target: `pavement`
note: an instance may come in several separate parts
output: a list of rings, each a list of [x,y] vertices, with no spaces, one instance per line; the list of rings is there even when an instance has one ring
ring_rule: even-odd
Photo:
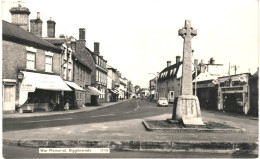
[[[149,117],[141,119],[136,119],[108,122],[74,125],[72,126],[52,127],[35,129],[3,132],[3,144],[30,147],[73,148],[77,147],[98,148],[109,148],[116,151],[178,151],[201,152],[208,152],[231,153],[242,151],[248,151],[251,153],[258,155],[258,122],[257,118],[253,118],[241,115],[232,116],[227,113],[217,113],[213,111],[202,110],[202,120],[207,121],[224,122],[227,124],[242,128],[246,130],[246,132],[238,133],[181,133],[155,132],[147,131],[142,124],[142,120],[165,120],[172,117],[171,112],[157,116]],[[19,118],[37,116],[62,114],[67,113],[75,113],[85,111],[90,111],[110,106],[120,102],[113,102],[111,103],[104,103],[100,106],[94,107],[86,107],[76,110],[57,112],[24,113],[22,114],[3,114],[3,118]]]

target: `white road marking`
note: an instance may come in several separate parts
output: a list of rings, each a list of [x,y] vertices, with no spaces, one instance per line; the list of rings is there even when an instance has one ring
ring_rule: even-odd
[[[72,118],[65,118],[61,119],[57,119],[43,120],[34,121],[30,121],[20,122],[23,123],[30,123],[39,122],[52,121],[61,120],[65,120],[74,119]]]
[[[97,117],[108,116],[112,116],[117,114],[106,114],[104,115],[90,116],[93,117]]]

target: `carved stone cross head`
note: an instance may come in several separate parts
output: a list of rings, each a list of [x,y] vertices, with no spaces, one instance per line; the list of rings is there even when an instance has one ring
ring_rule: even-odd
[[[183,39],[191,39],[192,37],[197,35],[197,29],[193,29],[193,27],[191,27],[191,21],[189,20],[185,20],[185,26],[181,29],[180,29],[178,33],[180,37],[181,35]]]

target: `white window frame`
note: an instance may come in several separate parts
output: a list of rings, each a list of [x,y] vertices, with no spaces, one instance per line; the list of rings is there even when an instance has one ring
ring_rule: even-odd
[[[45,51],[45,72],[52,72],[53,70],[53,55],[55,54],[51,53],[53,52]],[[48,63],[46,61],[47,57],[51,57],[51,70],[50,71],[46,69],[48,68],[46,66]],[[50,65],[50,64],[49,63],[49,65]]]
[[[45,72],[52,72],[53,70],[53,57],[48,55],[46,55],[45,58]],[[49,63],[47,62],[47,58],[50,58],[51,60],[51,62]],[[47,70],[47,66],[50,66],[50,70]]]
[[[26,69],[32,70],[36,70],[36,54],[37,53],[28,51],[27,54]],[[27,62],[33,62],[33,68],[29,66],[29,63]],[[29,56],[35,56],[33,58],[35,59],[29,59]]]

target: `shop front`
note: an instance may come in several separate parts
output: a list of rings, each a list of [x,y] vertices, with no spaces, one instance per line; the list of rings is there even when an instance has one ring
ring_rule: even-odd
[[[65,82],[72,90],[73,91],[68,91],[64,92],[64,101],[68,103],[69,105],[69,109],[76,109],[83,105],[85,105],[86,101],[86,90],[85,90],[75,83],[70,81],[65,81]]]
[[[19,82],[19,103],[18,108],[20,113],[24,112],[25,111],[29,111],[34,112],[34,110],[42,110],[46,111],[57,110],[62,110],[64,102],[63,95],[65,90],[66,91],[72,91],[62,79],[57,75],[53,75],[38,73],[22,71],[19,73],[24,75],[21,82]]]
[[[238,74],[240,75],[235,75],[228,77],[224,77],[218,78],[218,109],[221,110],[229,112],[247,114],[250,108],[250,103],[249,99],[250,94],[248,82],[249,76],[249,74]]]
[[[104,93],[100,91],[96,88],[94,87],[89,86],[87,87],[89,92],[90,92],[91,96],[91,105],[97,106],[101,104],[100,103],[98,99],[100,95],[104,95]]]

